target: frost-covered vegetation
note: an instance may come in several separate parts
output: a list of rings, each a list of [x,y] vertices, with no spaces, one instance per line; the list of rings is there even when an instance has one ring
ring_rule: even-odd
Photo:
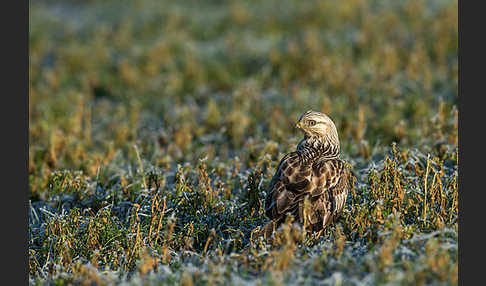
[[[456,285],[458,276],[457,223],[458,212],[457,155],[458,44],[457,1],[336,1],[158,1],[46,1],[30,1],[29,188],[29,275],[31,284],[222,285],[308,285]],[[254,237],[252,230],[266,222],[262,204],[266,188],[281,157],[294,149],[301,136],[293,127],[299,115],[310,108],[330,114],[338,128],[343,158],[349,162],[356,177],[344,212],[337,224],[329,228],[321,237],[306,237],[289,219],[270,243]]]

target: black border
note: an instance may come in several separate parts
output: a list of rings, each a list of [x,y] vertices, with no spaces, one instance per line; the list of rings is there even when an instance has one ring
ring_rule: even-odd
[[[1,93],[3,101],[1,119],[3,124],[2,133],[2,148],[4,156],[1,161],[2,171],[2,190],[3,194],[1,207],[2,227],[3,252],[4,262],[2,281],[8,281],[8,285],[28,285],[28,198],[28,139],[29,115],[28,111],[29,83],[29,1],[13,1],[5,4],[0,19],[0,25],[2,32],[2,41],[1,50],[3,76]]]
[[[484,161],[480,156],[484,154],[484,142],[481,138],[485,130],[484,125],[484,105],[480,103],[474,103],[473,98],[480,99],[485,92],[485,57],[486,45],[484,39],[484,24],[480,20],[484,19],[484,10],[478,4],[476,8],[472,5],[481,2],[460,0],[458,9],[459,45],[458,49],[459,71],[459,115],[458,130],[459,138],[458,155],[459,165],[458,169],[459,181],[459,232],[458,271],[459,285],[484,285],[484,257],[481,250],[485,242],[482,232],[485,224],[484,219],[484,199],[478,196],[484,196],[484,181],[480,180],[484,177]],[[477,161],[480,165],[476,165],[473,161]]]

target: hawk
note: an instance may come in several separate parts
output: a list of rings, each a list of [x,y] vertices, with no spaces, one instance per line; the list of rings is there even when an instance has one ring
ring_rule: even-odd
[[[342,213],[351,184],[349,173],[344,161],[340,159],[340,145],[337,130],[332,120],[324,113],[309,110],[303,114],[295,126],[303,131],[304,137],[299,143],[295,151],[284,156],[280,162],[274,175],[268,187],[264,205],[266,216],[272,220],[263,228],[263,233],[266,237],[270,235],[272,230],[279,226],[285,220],[286,214],[292,214],[301,225],[307,226],[307,231],[320,231],[330,224],[336,221]],[[304,201],[309,201],[305,210]]]

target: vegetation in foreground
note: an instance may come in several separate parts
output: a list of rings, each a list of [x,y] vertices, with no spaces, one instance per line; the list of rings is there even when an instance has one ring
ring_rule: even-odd
[[[458,215],[457,158],[457,1],[244,1],[190,1],[180,2],[139,0],[135,1],[30,1],[29,186],[29,276],[31,285],[101,284],[154,285],[167,284],[240,285],[307,284],[334,285],[452,285],[457,284],[457,219]],[[338,127],[343,155],[357,175],[342,218],[319,238],[304,236],[289,218],[271,244],[252,237],[252,230],[266,222],[262,206],[265,190],[280,158],[295,147],[301,135],[292,127],[299,115],[309,108],[329,113]]]

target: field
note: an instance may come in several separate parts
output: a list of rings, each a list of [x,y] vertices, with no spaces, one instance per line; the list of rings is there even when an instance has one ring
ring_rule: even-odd
[[[295,1],[167,1],[159,0],[109,1],[30,1],[29,25],[30,62],[29,67],[29,284],[34,285],[176,285],[456,285],[458,281],[458,59],[458,1],[367,1],[363,0]],[[289,218],[270,243],[252,235],[267,222],[262,203],[266,189],[280,159],[294,148],[302,136],[293,126],[300,115],[310,108],[327,113],[337,123],[342,155],[356,176],[343,214],[335,226],[329,227],[321,237],[305,236]]]

